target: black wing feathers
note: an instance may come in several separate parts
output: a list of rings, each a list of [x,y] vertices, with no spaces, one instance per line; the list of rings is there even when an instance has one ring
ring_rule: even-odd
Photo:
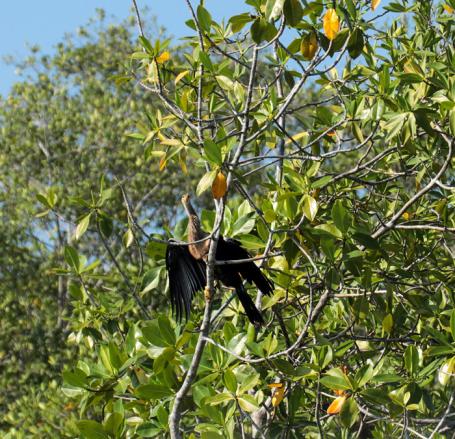
[[[181,320],[184,315],[187,320],[190,314],[190,307],[193,296],[196,292],[204,289],[206,282],[205,262],[195,260],[190,254],[187,246],[168,245],[166,253],[166,266],[168,273],[170,294],[172,309],[175,314],[177,322]]]
[[[241,274],[242,277],[248,282],[255,285],[264,295],[271,295],[273,292],[274,285],[261,271],[259,267],[252,261],[240,264],[232,264],[221,266],[221,270],[235,271]],[[238,240],[220,238],[217,249],[216,260],[225,260],[248,259],[252,257],[241,245]]]

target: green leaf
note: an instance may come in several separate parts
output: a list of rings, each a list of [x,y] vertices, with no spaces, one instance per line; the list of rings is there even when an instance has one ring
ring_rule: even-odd
[[[389,141],[395,137],[400,131],[403,126],[405,121],[407,117],[407,113],[403,113],[395,116],[390,119],[389,120],[383,127],[384,131],[388,132],[388,134],[386,138],[387,141]]]
[[[118,435],[122,426],[124,419],[124,415],[118,412],[113,412],[108,415],[105,422],[103,424],[105,431],[116,437],[120,437]]]
[[[320,231],[326,233],[335,237],[339,239],[342,239],[342,234],[340,230],[333,224],[325,223],[327,224],[321,224],[315,227],[314,230]]]
[[[313,221],[316,216],[318,209],[318,204],[316,200],[312,197],[309,195],[304,195],[303,200],[302,198],[303,206],[303,212],[306,218],[311,222]]]
[[[273,25],[262,18],[257,18],[251,27],[251,36],[253,40],[256,44],[260,44],[263,41],[269,41],[276,35],[277,31]]]
[[[82,420],[76,422],[76,426],[84,438],[91,439],[107,439],[109,436],[105,431],[102,425],[95,421],[91,420]]]
[[[361,367],[356,373],[354,379],[358,387],[361,387],[368,383],[373,376],[373,365],[367,363]]]
[[[229,392],[234,393],[237,391],[237,382],[236,377],[232,370],[228,369],[224,372],[223,376],[223,380],[225,385]]]
[[[141,44],[149,55],[153,56],[155,55],[155,51],[152,46],[148,39],[142,36],[139,36],[139,40]]]
[[[253,396],[248,394],[243,394],[245,395],[240,396],[237,400],[240,407],[247,412],[252,412],[256,411],[259,407],[259,405],[256,400]]]
[[[109,238],[112,234],[113,230],[113,223],[112,219],[108,217],[103,215],[98,217],[98,221],[100,229],[102,234],[105,238]]]
[[[221,147],[211,140],[206,140],[204,143],[204,150],[206,158],[212,163],[217,165],[221,165],[222,164],[222,160]]]
[[[162,428],[158,427],[154,424],[150,422],[146,422],[144,423],[139,425],[137,429],[136,430],[137,435],[140,437],[144,437],[148,438],[150,437],[154,437],[162,433]]]
[[[233,80],[226,76],[222,75],[217,75],[216,78],[217,81],[220,85],[222,89],[228,92],[231,91],[233,91],[235,87],[235,83]]]
[[[253,229],[255,224],[255,220],[254,216],[250,213],[241,217],[236,221],[232,227],[232,237],[236,236],[237,235],[242,235],[250,233]]]
[[[147,400],[157,400],[173,395],[174,393],[173,389],[159,384],[155,384],[149,383],[151,384],[144,384],[139,386],[134,389],[134,392],[139,398]]]
[[[210,405],[212,405],[212,406],[221,404],[227,401],[234,400],[234,396],[232,394],[228,393],[219,393],[215,395],[207,398],[206,398],[205,402]]]
[[[415,375],[417,373],[419,366],[419,352],[415,345],[409,345],[406,349],[405,351],[404,358],[405,367],[411,375]]]
[[[337,227],[344,235],[352,224],[352,217],[347,210],[343,205],[342,201],[338,199],[335,202],[332,208],[331,215],[334,222]]]
[[[266,243],[261,240],[260,238],[250,234],[246,234],[248,235],[242,235],[236,236],[236,239],[240,240],[243,246],[248,250],[259,250],[265,248]]]
[[[229,19],[229,22],[231,26],[232,32],[235,33],[239,32],[245,25],[253,20],[252,15],[248,13],[245,13],[233,16]]]
[[[300,0],[286,0],[284,4],[283,10],[286,20],[289,25],[293,27],[298,25],[302,19],[303,15],[303,9],[301,5]]]
[[[341,409],[340,414],[340,421],[344,427],[349,428],[353,426],[356,422],[358,418],[359,413],[359,409],[355,399],[351,397],[346,400]]]
[[[66,371],[62,374],[64,382],[74,387],[79,387],[84,388],[86,385],[86,375],[82,370],[78,369],[77,368],[74,372],[70,371]]]
[[[201,5],[198,5],[197,10],[197,17],[199,25],[203,31],[208,32],[210,31],[212,20],[210,13]]]
[[[450,328],[453,340],[455,341],[455,309],[453,309],[450,316]]]
[[[115,374],[116,370],[111,359],[110,353],[109,346],[105,345],[101,345],[99,349],[99,355],[102,363],[104,367],[111,376]]]
[[[80,273],[80,261],[78,253],[75,248],[74,248],[70,246],[65,246],[64,252],[64,256],[65,260],[70,267],[77,273]]]
[[[265,12],[266,20],[268,21],[272,21],[277,18],[282,14],[285,1],[286,0],[267,0]]]
[[[196,195],[199,196],[211,187],[215,179],[218,172],[217,170],[213,170],[206,173],[205,173],[199,182],[196,191]]]
[[[449,124],[450,130],[452,135],[455,136],[455,108],[449,112]]]
[[[353,390],[351,383],[348,378],[341,370],[337,368],[338,369],[333,369],[327,372],[329,373],[320,379],[321,384],[333,390]]]
[[[158,324],[162,338],[165,342],[172,346],[174,346],[176,342],[176,336],[174,331],[171,326],[170,322],[167,316],[160,315],[158,318]]]
[[[364,35],[361,29],[360,28],[356,28],[351,34],[347,46],[350,57],[354,59],[356,58],[362,53],[364,45]]]
[[[79,222],[76,228],[75,232],[75,236],[76,240],[79,240],[81,236],[85,233],[88,228],[90,221],[91,213],[82,218]]]

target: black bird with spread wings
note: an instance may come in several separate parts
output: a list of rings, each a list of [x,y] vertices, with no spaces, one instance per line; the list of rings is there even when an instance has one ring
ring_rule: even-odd
[[[190,196],[187,194],[182,197],[182,202],[189,219],[188,230],[188,243],[194,243],[186,246],[180,246],[171,242],[167,247],[166,256],[166,266],[169,278],[169,285],[172,308],[178,321],[184,316],[188,320],[191,302],[195,292],[203,290],[206,284],[206,262],[210,245],[208,234],[202,230],[199,219],[190,201]],[[258,325],[263,324],[263,318],[243,285],[243,280],[255,285],[264,295],[271,295],[273,291],[273,284],[261,271],[252,260],[244,263],[220,265],[215,265],[215,278],[224,285],[235,289],[237,295],[251,323]],[[220,236],[216,252],[216,261],[242,260],[251,258],[248,252],[236,240]]]

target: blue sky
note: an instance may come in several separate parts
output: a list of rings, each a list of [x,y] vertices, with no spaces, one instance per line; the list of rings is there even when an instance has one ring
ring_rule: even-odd
[[[108,17],[113,16],[120,20],[129,15],[132,4],[131,0],[20,0],[8,1],[2,1],[0,17],[0,95],[6,95],[12,84],[18,80],[13,67],[3,62],[3,57],[11,55],[18,59],[24,59],[28,53],[27,46],[32,45],[39,45],[45,53],[51,52],[53,48],[63,37],[65,33],[72,32],[85,23],[95,15],[96,8],[103,8],[107,13]],[[178,38],[188,34],[188,29],[184,23],[190,16],[184,0],[137,0],[139,7],[147,6],[156,17],[159,24],[167,28],[170,34]],[[246,11],[244,0],[206,0],[205,4],[216,20]],[[380,8],[387,4],[390,0],[382,0]],[[191,0],[194,5],[196,0]]]
[[[24,59],[28,55],[27,45],[38,44],[45,52],[49,52],[61,40],[65,33],[75,31],[77,27],[87,22],[89,18],[94,16],[96,8],[104,8],[108,14],[121,19],[129,15],[131,4],[130,0],[17,0],[13,1],[2,1],[0,17],[0,94],[5,95],[11,86],[18,78],[15,74],[14,67],[7,65],[3,62],[3,56],[11,55],[19,59]],[[180,37],[188,33],[188,28],[183,24],[189,16],[184,0],[137,0],[139,7],[147,5],[157,18],[159,24],[165,26],[172,35]],[[206,0],[206,4],[216,20],[242,11],[243,0]]]

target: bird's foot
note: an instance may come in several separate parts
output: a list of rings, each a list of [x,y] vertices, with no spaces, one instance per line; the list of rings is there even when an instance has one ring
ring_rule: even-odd
[[[211,299],[211,292],[209,287],[207,285],[204,290],[204,296],[206,301],[212,300]]]

